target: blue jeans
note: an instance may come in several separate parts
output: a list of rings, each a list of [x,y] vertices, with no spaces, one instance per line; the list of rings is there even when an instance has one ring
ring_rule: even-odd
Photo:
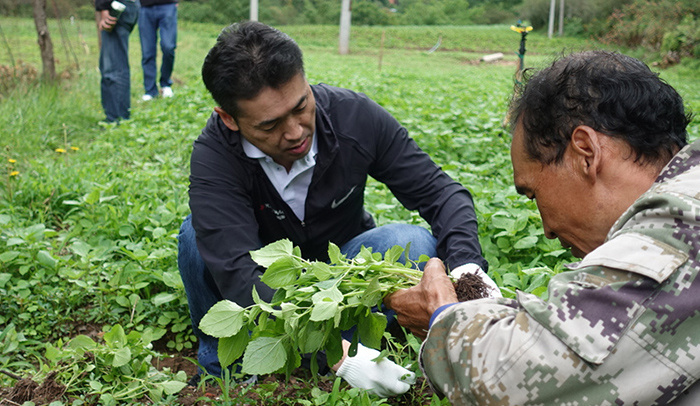
[[[174,65],[177,36],[177,3],[172,3],[141,7],[139,19],[139,30],[142,55],[142,65],[145,94],[155,97],[159,94],[156,84],[156,62],[158,34],[160,30],[160,46],[162,54],[162,60],[160,74],[160,88],[172,86],[172,73]]]
[[[199,341],[198,360],[202,367],[209,373],[216,376],[221,376],[221,368],[217,356],[218,339],[204,334],[198,327],[199,323],[210,307],[222,299],[207,268],[198,251],[195,238],[195,232],[191,224],[191,215],[184,220],[180,230],[178,249],[178,265],[187,296],[194,333]],[[395,245],[404,247],[410,242],[409,260],[417,261],[422,253],[430,257],[436,257],[436,240],[429,231],[419,226],[402,224],[391,224],[369,230],[355,237],[341,247],[341,252],[351,258],[359,253],[361,246],[372,247],[373,252],[379,252],[383,253]],[[344,332],[343,336],[349,340],[353,334]]]
[[[130,103],[131,98],[130,83],[129,51],[128,46],[129,36],[137,22],[139,13],[139,1],[123,0],[126,7],[111,32],[101,31],[101,47],[99,61],[99,67],[101,74],[101,101],[108,123],[130,118]]]

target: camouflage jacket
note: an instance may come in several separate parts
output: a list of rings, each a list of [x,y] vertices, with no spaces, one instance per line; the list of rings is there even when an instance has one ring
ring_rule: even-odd
[[[421,349],[421,366],[436,392],[446,395],[454,405],[650,405],[675,404],[700,405],[700,384],[694,385],[700,375],[700,184],[700,143],[700,139],[678,153],[666,167],[651,188],[634,203],[617,221],[603,244],[566,272],[554,276],[549,285],[549,301],[544,301],[534,295],[518,292],[516,299],[493,298],[455,304],[438,314]]]

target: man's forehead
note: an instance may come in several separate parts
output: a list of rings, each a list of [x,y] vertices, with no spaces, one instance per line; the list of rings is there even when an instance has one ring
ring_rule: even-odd
[[[237,101],[239,112],[238,116],[257,123],[275,119],[293,109],[304,102],[309,96],[310,91],[306,80],[302,73],[291,79],[287,82],[279,87],[265,87],[254,97],[250,99],[245,99]]]

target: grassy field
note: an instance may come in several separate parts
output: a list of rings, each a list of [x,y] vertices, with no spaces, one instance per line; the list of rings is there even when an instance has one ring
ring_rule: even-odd
[[[114,397],[131,389],[135,378],[141,380],[134,393],[143,390],[155,399],[160,389],[161,404],[171,404],[175,395],[169,393],[186,379],[172,373],[156,374],[141,365],[151,357],[160,358],[147,346],[152,340],[163,353],[191,353],[193,342],[186,302],[176,266],[176,237],[181,220],[188,214],[187,190],[191,145],[214,107],[198,76],[202,60],[222,27],[192,23],[180,25],[174,80],[175,98],[140,102],[142,91],[138,33],[131,35],[132,119],[117,126],[99,123],[103,118],[99,95],[98,48],[93,21],[63,22],[64,40],[57,21],[50,24],[61,79],[56,85],[39,85],[29,80],[33,72],[19,61],[38,67],[38,49],[32,20],[0,18],[7,45],[0,44],[0,65],[16,68],[17,75],[2,76],[0,84],[0,158],[5,170],[0,180],[0,368],[41,381],[54,369],[58,380],[71,383],[65,396],[88,403],[102,395],[102,404],[124,404]],[[508,297],[517,288],[545,296],[547,279],[571,259],[556,241],[545,240],[534,204],[515,194],[508,154],[509,133],[501,126],[512,87],[519,36],[505,27],[354,27],[350,55],[337,54],[337,27],[279,27],[297,39],[305,54],[307,77],[311,83],[322,82],[366,93],[395,115],[417,141],[445,170],[471,190],[476,200],[482,246],[492,275]],[[572,39],[548,39],[538,32],[529,35],[526,66],[544,66],[561,52],[601,47],[591,41]],[[403,209],[382,185],[371,182],[365,200],[380,224],[398,221],[423,223],[420,217]],[[700,111],[700,72],[692,61],[659,73],[681,93],[691,111]],[[67,341],[89,328],[100,330],[93,348],[85,341],[65,347]],[[492,64],[478,63],[482,54],[503,51],[505,60]],[[403,364],[413,363],[411,348],[396,346],[394,352]],[[337,404],[349,404],[357,394],[344,389],[335,392]],[[700,137],[700,119],[696,118],[690,129],[691,140]],[[129,349],[129,363],[114,368],[114,360],[125,355],[124,347]],[[11,387],[17,381],[0,373],[0,386]],[[87,347],[97,356],[91,363],[83,359]],[[302,396],[312,397],[306,392],[298,399],[274,400],[298,405]],[[430,403],[430,399],[417,395],[412,404]],[[426,52],[442,37],[438,51]],[[381,404],[380,400],[369,397],[366,404]],[[380,48],[382,31],[385,35],[384,49]]]

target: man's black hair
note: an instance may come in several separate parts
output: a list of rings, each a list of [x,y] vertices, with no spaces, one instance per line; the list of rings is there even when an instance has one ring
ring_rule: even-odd
[[[245,22],[233,24],[223,29],[217,39],[216,43],[205,58],[202,68],[202,77],[205,85],[218,105],[227,113],[235,118],[239,113],[237,101],[253,99],[266,87],[279,88],[298,74],[304,72],[302,53],[296,42],[286,34],[259,22]]]
[[[642,62],[634,58],[613,52],[601,51],[587,51],[569,55],[554,62],[551,66],[534,74],[526,72],[526,83],[515,90],[510,115],[512,129],[521,121],[524,129],[526,150],[530,157],[544,164],[561,163],[574,129],[580,125],[586,125],[603,134],[626,141],[634,151],[636,163],[664,165],[678,150],[687,144],[687,126],[691,119],[691,114],[686,114],[681,96],[673,88],[654,73]]]

